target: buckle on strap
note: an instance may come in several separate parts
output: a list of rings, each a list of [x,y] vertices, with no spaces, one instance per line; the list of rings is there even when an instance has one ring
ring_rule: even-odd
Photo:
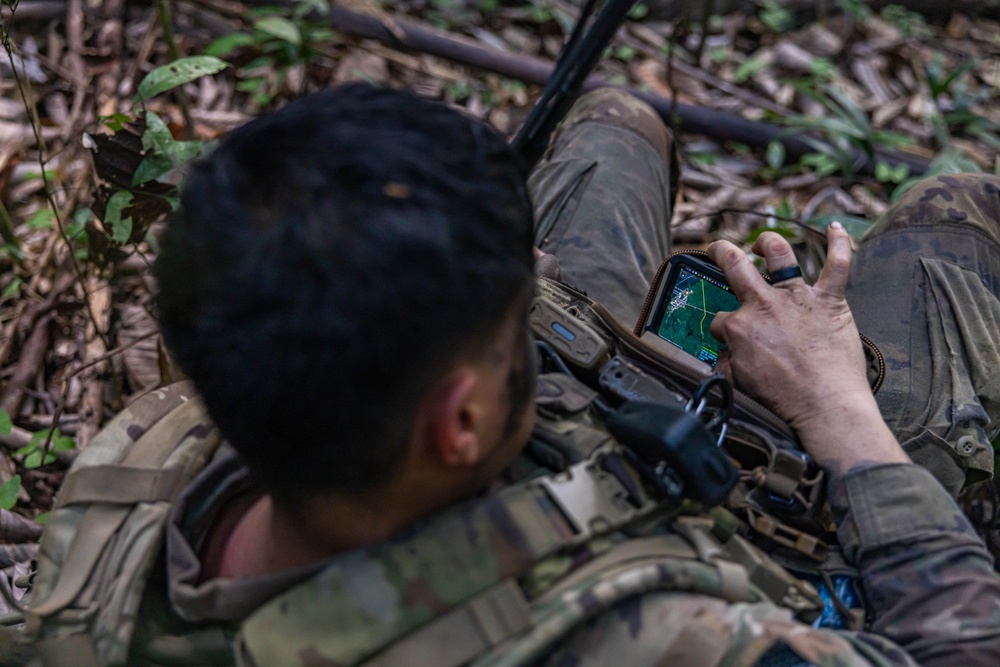
[[[614,531],[647,514],[658,506],[641,488],[641,484],[634,478],[624,483],[617,475],[632,473],[623,466],[602,466],[604,459],[613,455],[614,450],[603,449],[587,460],[576,464],[561,473],[539,479],[535,482],[546,494],[561,512],[576,535],[570,540],[570,544],[581,544],[594,536]]]

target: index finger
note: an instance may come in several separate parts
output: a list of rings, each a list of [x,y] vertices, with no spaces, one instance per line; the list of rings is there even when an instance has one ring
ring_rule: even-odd
[[[709,246],[707,251],[711,259],[723,272],[735,295],[741,302],[745,302],[761,294],[769,287],[763,277],[752,264],[746,254],[734,245],[726,241],[716,241]]]

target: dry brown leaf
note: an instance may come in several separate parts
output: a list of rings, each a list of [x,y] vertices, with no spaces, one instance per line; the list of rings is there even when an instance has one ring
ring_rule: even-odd
[[[118,335],[119,343],[124,348],[122,356],[131,386],[137,391],[161,384],[161,378],[158,354],[159,337],[157,324],[145,307],[137,304],[127,304],[120,311],[121,324]]]

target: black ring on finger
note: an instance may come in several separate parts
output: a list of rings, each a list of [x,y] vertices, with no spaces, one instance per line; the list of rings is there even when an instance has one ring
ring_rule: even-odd
[[[793,266],[776,270],[770,273],[770,280],[772,286],[782,282],[795,278],[802,277],[802,270],[797,266]]]

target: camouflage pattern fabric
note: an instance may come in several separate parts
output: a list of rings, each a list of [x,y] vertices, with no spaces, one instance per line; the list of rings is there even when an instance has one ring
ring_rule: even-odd
[[[861,568],[874,634],[819,630],[794,620],[790,612],[753,594],[734,595],[724,579],[740,575],[712,557],[666,558],[564,582],[582,564],[636,540],[619,535],[577,551],[555,553],[561,513],[534,496],[518,507],[510,499],[515,486],[433,516],[390,541],[341,554],[315,568],[276,577],[201,580],[197,554],[215,510],[238,494],[246,472],[226,451],[184,492],[166,527],[166,555],[155,566],[135,620],[133,599],[122,616],[137,625],[128,665],[358,665],[386,643],[407,637],[433,618],[520,576],[540,584],[528,591],[532,624],[481,657],[481,665],[545,664],[551,667],[1000,665],[1000,580],[991,570],[991,560],[950,496],[918,465],[887,465],[853,471],[831,483],[831,501],[847,557]],[[963,435],[991,434],[989,414],[996,412],[988,371],[997,365],[985,330],[995,337],[1000,321],[994,305],[975,311],[969,299],[996,298],[996,197],[962,197],[967,180],[943,181],[951,195],[932,183],[919,186],[878,224],[864,244],[852,283],[852,304],[884,328],[863,324],[888,349],[890,394],[882,405],[899,433],[908,420],[924,425],[909,394],[926,391],[928,430],[940,430],[948,446],[909,446],[916,459],[923,451],[934,474],[961,487],[965,470],[985,474],[988,463],[975,448],[963,458]],[[567,281],[590,291],[627,322],[634,320],[653,272],[670,249],[667,227],[676,174],[669,135],[649,108],[617,91],[598,91],[582,98],[530,182],[539,212],[538,246],[558,255]],[[114,633],[114,657],[101,663],[120,664],[127,631]],[[442,634],[439,656],[463,640],[463,631]],[[920,350],[910,342],[925,337],[941,358],[918,358]],[[895,298],[889,287],[913,297],[910,309],[883,303]],[[51,548],[52,561],[71,569],[72,556]],[[936,383],[945,390],[948,409],[931,400]],[[175,437],[190,433],[184,423],[170,424]],[[979,181],[980,192],[990,195],[989,179]],[[118,617],[101,615],[108,629]],[[525,516],[537,517],[527,533]]]
[[[884,465],[852,472],[835,482],[831,497],[840,524],[838,534],[848,558],[863,570],[862,584],[872,620],[870,632],[848,632],[813,628],[793,619],[789,612],[770,603],[730,602],[717,596],[649,591],[577,625],[540,663],[548,667],[599,667],[626,660],[629,667],[692,666],[804,666],[843,667],[859,665],[996,665],[1000,659],[1000,581],[991,569],[991,560],[958,506],[924,469],[915,465]],[[586,603],[570,597],[551,611],[556,619],[574,616],[580,606],[601,609],[600,600],[612,596],[620,583],[611,580],[590,591]],[[507,658],[517,646],[476,663],[476,667],[530,664]],[[539,624],[536,632],[552,631],[553,622]]]
[[[582,97],[568,114],[546,156],[531,175],[528,183],[536,214],[536,247],[557,257],[564,280],[598,299],[629,327],[635,321],[657,268],[670,252],[669,222],[677,187],[678,170],[671,135],[657,114],[645,103],[617,89],[598,89]]]
[[[42,538],[31,601],[27,615],[27,629],[45,665],[126,665],[127,655],[144,594],[163,542],[163,533],[175,496],[201,470],[221,440],[189,381],[153,391],[116,416],[77,458],[64,483]],[[178,483],[157,489],[157,479],[175,478]]]
[[[239,651],[249,665],[354,665],[438,616],[508,578],[521,574],[565,543],[573,533],[554,504],[542,492],[514,487],[452,508],[388,542],[348,552],[332,558],[318,575],[267,603],[242,624]]]
[[[860,330],[873,340],[886,357],[887,375],[877,397],[883,416],[913,460],[929,469],[954,496],[965,486],[993,476],[993,452],[990,442],[1000,428],[1000,259],[1000,179],[988,175],[962,174],[936,177],[917,184],[886,212],[866,235],[855,258],[847,296]]]

